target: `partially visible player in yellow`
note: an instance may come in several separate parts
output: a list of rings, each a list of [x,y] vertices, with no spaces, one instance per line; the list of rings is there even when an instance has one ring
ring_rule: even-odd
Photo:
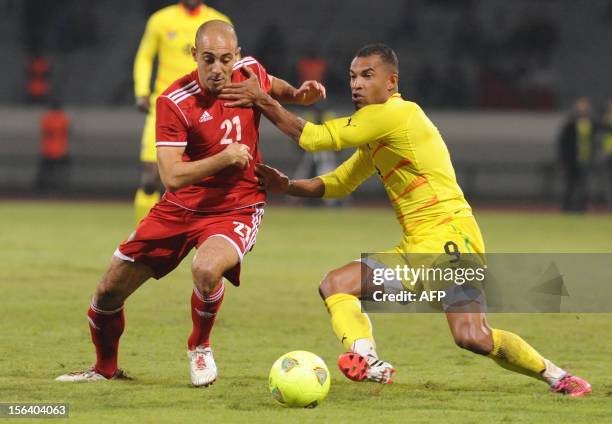
[[[160,180],[156,161],[155,134],[155,103],[157,96],[178,78],[192,71],[194,66],[191,50],[196,31],[202,23],[212,20],[220,20],[231,23],[227,16],[206,5],[200,0],[180,0],[179,3],[161,9],[152,15],[149,19],[134,62],[134,87],[137,107],[147,114],[141,142],[140,160],[143,164],[140,185],[136,193],[134,203],[136,220],[137,224],[159,199]],[[158,60],[157,72],[151,93],[151,77],[155,56]]]
[[[222,92],[222,97],[233,101],[234,107],[255,104],[280,129],[295,140],[306,151],[335,150],[351,147],[357,148],[353,155],[331,173],[306,180],[290,180],[278,170],[264,166],[259,167],[260,182],[269,190],[301,197],[322,197],[333,198],[346,196],[372,174],[377,173],[385,188],[403,231],[403,240],[389,252],[443,255],[455,252],[484,254],[484,243],[470,207],[457,183],[448,150],[437,129],[417,104],[404,100],[398,92],[398,59],[392,49],[381,43],[360,48],[351,64],[350,73],[352,100],[357,110],[352,116],[331,120],[319,125],[307,122],[289,112],[259,88],[253,75],[245,83],[228,85]],[[378,358],[370,320],[360,307],[362,266],[371,272],[374,264],[353,262],[327,273],[320,284],[319,291],[331,316],[332,328],[348,352],[339,358],[339,367],[349,379],[389,383],[395,370],[390,364]],[[475,353],[488,356],[502,367],[546,381],[554,391],[572,396],[581,396],[592,391],[589,383],[564,371],[542,356],[518,335],[490,327],[484,312],[447,312],[446,317],[456,344]]]

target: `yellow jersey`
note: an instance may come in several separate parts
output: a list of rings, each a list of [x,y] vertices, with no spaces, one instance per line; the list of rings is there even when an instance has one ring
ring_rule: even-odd
[[[336,150],[356,146],[356,152],[335,170],[320,177],[325,185],[324,197],[333,198],[346,196],[374,173],[378,173],[405,234],[410,235],[417,227],[435,221],[436,225],[449,221],[456,217],[472,216],[471,209],[458,185],[448,150],[438,130],[416,103],[403,100],[397,92],[383,104],[368,105],[355,112],[352,116],[330,120],[320,125],[306,123],[299,141],[300,146],[307,151]]]
[[[158,57],[157,75],[154,85],[154,95],[161,93],[178,78],[192,71],[196,66],[191,55],[191,48],[194,43],[195,34],[199,26],[206,21],[219,19],[231,23],[228,17],[214,9],[203,4],[191,12],[179,3],[161,9],[153,14],[149,19],[135,59],[133,74],[135,86],[135,97],[148,96],[150,93],[151,79],[154,57]]]

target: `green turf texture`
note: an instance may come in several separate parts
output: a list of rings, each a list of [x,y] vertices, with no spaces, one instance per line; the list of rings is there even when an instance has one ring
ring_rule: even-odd
[[[190,388],[185,344],[191,325],[189,307],[191,288],[189,259],[162,281],[149,281],[126,302],[127,327],[121,342],[120,365],[135,377],[135,381],[71,384],[53,382],[56,375],[90,366],[94,357],[86,320],[86,311],[92,291],[117,244],[132,231],[131,205],[115,203],[3,202],[0,206],[2,269],[0,276],[0,402],[69,402],[71,422],[347,422],[451,422],[455,423],[514,422],[603,422],[612,420],[612,316],[600,314],[534,315],[500,315],[489,317],[493,326],[518,333],[548,358],[591,381],[595,394],[585,399],[570,399],[549,393],[545,384],[501,369],[490,360],[455,348],[443,315],[391,314],[372,316],[380,355],[398,368],[394,384],[387,386],[349,382],[338,372],[335,361],[342,350],[331,330],[328,315],[317,293],[317,284],[325,272],[358,257],[361,252],[388,248],[399,242],[400,232],[390,208],[330,210],[268,206],[255,250],[245,258],[241,288],[229,287],[212,337],[220,379],[208,389]],[[553,214],[476,213],[489,252],[612,252],[612,219],[608,216],[564,216]],[[314,351],[326,361],[332,373],[331,393],[322,405],[312,410],[289,410],[276,405],[267,390],[267,376],[273,361],[283,353],[295,349]]]

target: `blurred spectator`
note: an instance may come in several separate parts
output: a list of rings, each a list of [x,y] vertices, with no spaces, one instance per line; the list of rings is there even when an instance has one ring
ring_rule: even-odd
[[[70,160],[68,153],[68,141],[70,124],[70,120],[67,114],[62,108],[60,103],[56,101],[51,104],[48,109],[42,116],[40,122],[40,161],[36,184],[37,189],[42,192],[51,193],[61,192],[67,188],[69,177]]]
[[[605,179],[605,193],[608,210],[612,212],[612,99],[608,99],[607,106],[602,121],[602,140],[601,138],[602,145],[601,150],[603,158],[604,173]]]
[[[595,134],[596,130],[594,121],[591,115],[592,109],[590,98],[582,97],[575,101],[573,113],[569,117],[562,127],[558,141],[561,167],[562,165],[564,187],[561,207],[564,212],[583,212],[587,209],[588,197],[588,182],[593,155]]]
[[[37,56],[30,60],[27,66],[27,73],[26,90],[29,101],[33,103],[42,103],[46,101],[50,90],[49,76],[50,66],[49,62],[45,57]]]
[[[312,153],[306,152],[302,152],[301,159],[294,174],[294,178],[299,179],[306,179],[318,175],[323,175],[330,172],[336,168],[336,154],[332,151],[326,151]],[[311,50],[297,62],[297,68],[298,78],[301,83],[308,80],[315,80],[325,84],[326,80],[327,65],[326,61]],[[318,124],[335,117],[334,113],[326,109],[325,102],[320,102],[310,107],[304,118],[311,122]],[[327,206],[335,206],[339,204],[338,199],[326,199],[322,202]]]

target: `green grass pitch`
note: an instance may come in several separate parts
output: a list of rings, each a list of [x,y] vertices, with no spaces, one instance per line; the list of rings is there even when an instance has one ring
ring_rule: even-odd
[[[393,246],[401,237],[391,210],[373,208],[338,210],[268,207],[255,251],[247,256],[243,268],[243,287],[229,288],[212,338],[220,377],[210,389],[190,388],[186,356],[186,339],[190,329],[189,301],[191,288],[189,261],[161,281],[150,281],[129,299],[126,310],[127,326],[121,342],[120,365],[137,380],[73,385],[53,382],[56,375],[89,366],[94,359],[85,316],[90,295],[117,244],[132,231],[130,204],[94,203],[3,202],[0,206],[2,269],[0,276],[0,402],[69,402],[71,422],[348,422],[469,422],[603,422],[612,420],[612,359],[611,316],[602,314],[530,315],[500,315],[489,317],[493,326],[517,332],[549,358],[591,381],[595,394],[585,399],[569,399],[548,393],[545,384],[499,369],[491,360],[462,351],[454,346],[443,315],[389,314],[372,316],[380,355],[398,368],[394,385],[384,386],[349,382],[339,372],[334,361],[342,350],[330,328],[328,316],[316,290],[323,273],[358,257],[362,251],[375,251]],[[565,251],[572,252],[612,252],[612,219],[608,216],[572,216],[476,212],[489,251],[506,252]],[[314,351],[326,361],[333,375],[330,395],[320,407],[312,410],[289,410],[276,405],[267,391],[267,376],[273,361],[283,353],[295,349]]]

